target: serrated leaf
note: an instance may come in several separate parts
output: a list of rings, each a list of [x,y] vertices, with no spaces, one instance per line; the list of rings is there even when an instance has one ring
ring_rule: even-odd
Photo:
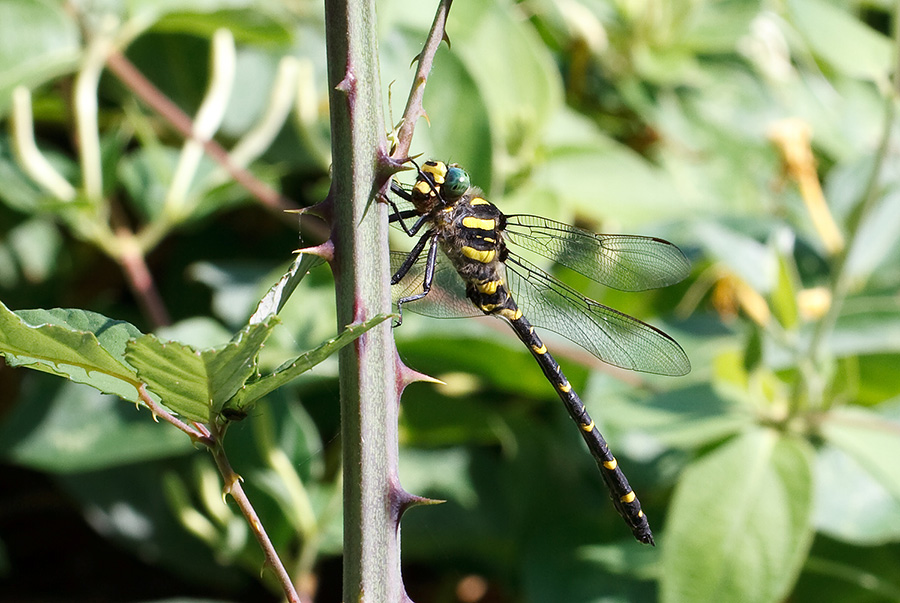
[[[210,417],[211,397],[207,370],[200,352],[177,342],[162,342],[151,334],[140,338],[128,346],[127,359],[137,370],[140,380],[147,384],[148,389],[159,397],[165,406],[192,421],[208,422]]]
[[[394,315],[388,314],[380,314],[363,323],[358,323],[347,326],[341,334],[331,339],[314,349],[284,364],[273,372],[258,379],[247,383],[232,399],[226,406],[226,410],[241,413],[257,400],[305,372],[335,353],[367,331]]]
[[[812,452],[807,441],[786,437],[772,430],[758,429],[735,438],[694,463],[685,470],[674,494],[663,544],[661,598],[666,603],[687,602],[695,603],[735,601],[764,603],[783,599],[794,584],[811,542],[812,484]]]
[[[256,371],[259,351],[277,323],[277,317],[271,317],[266,322],[246,326],[225,346],[200,351],[178,342],[163,342],[153,335],[146,335],[129,344],[126,354],[127,359],[137,370],[138,377],[147,384],[149,390],[158,396],[165,406],[193,421],[208,422]]]
[[[257,372],[259,352],[274,328],[280,322],[277,316],[269,315],[264,322],[249,325],[240,331],[229,343],[222,347],[201,352],[211,374],[215,376],[212,382],[212,413],[218,413],[226,402]]]
[[[142,335],[137,328],[126,322],[113,320],[97,313],[77,309],[27,310],[12,312],[0,301],[0,351],[11,366],[23,366],[60,376],[94,387],[102,392],[116,395],[127,400],[136,401],[140,382],[133,368],[124,361],[125,344],[130,339]]]

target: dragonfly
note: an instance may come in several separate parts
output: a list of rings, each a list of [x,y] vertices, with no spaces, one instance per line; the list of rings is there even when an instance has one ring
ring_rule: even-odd
[[[683,280],[690,272],[690,263],[678,247],[665,240],[643,235],[597,234],[539,216],[523,214],[505,214],[485,198],[483,191],[472,185],[468,173],[458,165],[432,160],[417,167],[417,178],[410,191],[392,180],[391,191],[413,207],[401,211],[394,199],[387,199],[392,209],[390,221],[398,224],[409,237],[420,236],[409,252],[392,252],[392,287],[400,324],[403,308],[429,316],[447,318],[491,315],[505,320],[531,353],[565,406],[597,464],[614,505],[639,542],[654,545],[653,534],[641,504],[591,416],[534,328],[553,331],[583,348],[605,363],[630,370],[673,376],[686,375],[690,370],[690,361],[680,345],[663,331],[617,310],[591,300],[513,251],[515,246],[551,260],[604,285],[629,292],[665,287]],[[415,219],[410,227],[405,221]]]

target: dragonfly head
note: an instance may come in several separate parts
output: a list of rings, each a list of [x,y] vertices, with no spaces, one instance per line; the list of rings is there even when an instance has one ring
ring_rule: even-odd
[[[467,172],[458,166],[450,166],[447,171],[441,190],[444,195],[445,199],[457,199],[463,195],[471,186],[470,178]]]

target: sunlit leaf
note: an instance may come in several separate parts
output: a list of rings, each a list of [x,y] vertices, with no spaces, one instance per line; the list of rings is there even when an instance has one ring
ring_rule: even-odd
[[[806,441],[783,436],[775,431],[759,429],[737,437],[701,458],[684,471],[674,494],[666,527],[662,559],[661,600],[667,603],[684,602],[698,603],[726,601],[765,602],[781,599],[788,593],[797,577],[812,539],[809,522],[812,511],[812,450]]]
[[[822,434],[832,445],[846,453],[858,463],[886,490],[898,501],[900,501],[900,464],[894,462],[900,456],[900,414],[896,403],[878,408],[883,412],[872,411],[856,408],[848,408],[832,411],[822,426]]]
[[[163,342],[153,335],[146,335],[129,344],[127,354],[128,361],[136,368],[140,379],[147,384],[149,390],[158,396],[167,407],[194,421],[208,422],[256,371],[259,351],[277,323],[277,317],[270,317],[267,321],[246,327],[224,346],[200,351],[177,342]]]
[[[137,400],[137,388],[140,384],[134,369],[124,361],[125,346],[128,340],[142,334],[129,323],[113,320],[96,313],[78,309],[24,310],[13,313],[0,302],[0,351],[11,366],[24,366],[71,379],[132,401]]]

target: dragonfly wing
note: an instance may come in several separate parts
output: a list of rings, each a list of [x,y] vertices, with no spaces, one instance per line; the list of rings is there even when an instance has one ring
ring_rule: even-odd
[[[626,369],[651,373],[675,376],[687,374],[690,370],[690,362],[683,350],[676,341],[659,329],[585,297],[524,259],[511,254],[506,263],[506,275],[513,297],[528,320],[536,326],[555,332],[587,350],[606,363]]]
[[[404,303],[402,308],[423,315],[438,318],[462,318],[475,317],[484,315],[466,296],[464,283],[443,252],[439,252],[431,290],[425,297],[415,301]],[[426,258],[427,254],[423,253],[402,280],[392,287],[392,299],[395,306],[398,300],[421,292],[423,288]],[[392,274],[396,272],[407,257],[408,253],[391,251]]]
[[[663,287],[679,282],[690,273],[690,263],[678,247],[662,239],[644,236],[595,234],[563,223],[532,215],[520,214],[506,216],[506,228],[503,234],[513,243],[576,271],[597,282],[623,291],[638,291]]]

